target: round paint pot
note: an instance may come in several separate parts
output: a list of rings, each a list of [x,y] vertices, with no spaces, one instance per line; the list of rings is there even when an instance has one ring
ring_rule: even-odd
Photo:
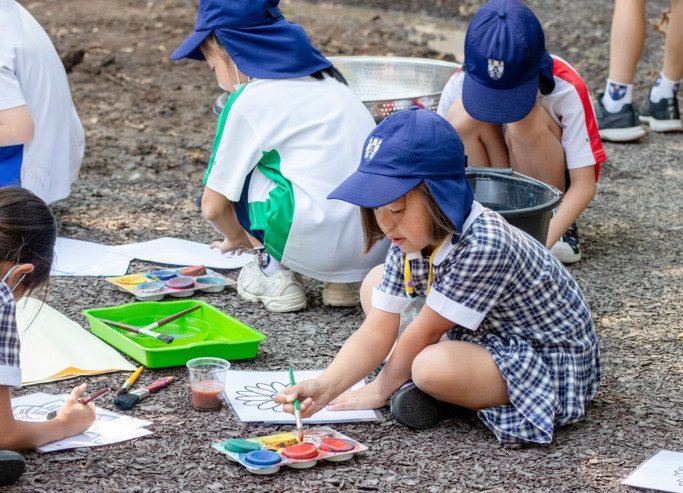
[[[150,281],[141,283],[136,286],[136,290],[141,293],[148,294],[157,293],[163,289],[163,284],[158,281]]]
[[[339,438],[325,438],[320,445],[320,450],[326,452],[335,453],[339,453],[351,451],[355,448],[355,444],[351,441]]]
[[[186,276],[182,276],[180,277],[176,277],[171,279],[166,282],[166,286],[172,289],[189,289],[194,287],[195,282],[193,278]]]
[[[281,462],[281,458],[279,454],[273,451],[269,450],[255,450],[249,452],[243,456],[243,459],[246,464],[258,467],[264,467],[271,466],[277,464]]]
[[[183,276],[190,276],[192,277],[203,276],[207,273],[206,269],[202,264],[197,266],[191,266],[183,268],[179,270],[179,274]]]
[[[301,443],[286,448],[282,451],[282,455],[290,459],[297,460],[304,460],[316,458],[318,455],[318,450],[316,446],[310,443]]]
[[[175,277],[179,274],[174,270],[167,269],[165,270],[157,270],[151,271],[144,275],[148,278],[154,280],[162,281],[166,281]]]
[[[223,446],[225,450],[231,452],[240,454],[244,454],[261,449],[261,445],[258,443],[253,441],[241,439],[235,439],[233,438],[224,443]]]
[[[225,279],[220,277],[210,276],[204,276],[196,278],[195,282],[198,284],[206,284],[202,288],[201,286],[200,291],[211,293],[222,292],[225,288]]]

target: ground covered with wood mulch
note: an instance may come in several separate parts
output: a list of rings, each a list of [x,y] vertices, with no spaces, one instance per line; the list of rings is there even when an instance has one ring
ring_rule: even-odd
[[[142,384],[171,373],[180,381],[138,405],[130,414],[153,421],[153,436],[113,446],[48,454],[26,452],[28,471],[9,492],[97,491],[164,492],[193,491],[626,491],[619,481],[660,448],[683,451],[683,340],[675,339],[682,326],[683,135],[649,135],[638,144],[605,145],[609,161],[604,165],[597,197],[578,223],[585,246],[584,259],[570,269],[581,285],[590,304],[600,339],[605,383],[583,421],[558,430],[551,446],[502,447],[478,421],[450,420],[429,431],[413,432],[399,426],[385,411],[383,423],[337,425],[337,429],[369,445],[368,453],[347,463],[321,464],[307,471],[284,470],[272,477],[252,476],[210,448],[210,442],[273,433],[286,428],[238,424],[227,408],[217,413],[198,413],[191,408],[185,368],[145,372]],[[207,243],[217,237],[195,207],[215,127],[211,104],[220,92],[207,66],[196,62],[171,63],[168,56],[190,31],[194,23],[194,3],[186,0],[73,0],[67,1],[22,1],[47,30],[67,65],[73,96],[87,134],[85,161],[71,197],[55,205],[63,236],[115,245],[170,235]],[[414,22],[446,22],[465,27],[479,2],[347,0],[345,4],[376,8],[349,10],[324,5],[282,1],[285,14],[305,27],[316,44],[328,55],[391,55],[450,58],[427,45],[431,38],[414,29]],[[300,313],[274,314],[239,299],[234,291],[199,297],[268,335],[255,360],[234,362],[235,369],[323,368],[362,320],[361,309],[332,309],[321,306],[321,284],[308,279],[309,309]],[[573,63],[595,92],[601,89],[607,72],[611,0],[536,1],[530,2],[545,27],[548,49]],[[128,303],[132,298],[93,278],[52,278],[47,302],[85,326],[82,309]],[[657,31],[662,5],[649,4],[648,45],[636,79],[636,97],[641,97],[661,66],[663,35]],[[36,391],[67,392],[75,381],[23,388],[15,396]],[[89,377],[89,386],[120,385],[124,374]],[[155,267],[149,263],[133,262],[130,272]]]

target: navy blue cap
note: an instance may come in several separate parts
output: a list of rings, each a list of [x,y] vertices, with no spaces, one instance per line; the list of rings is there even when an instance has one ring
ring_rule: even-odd
[[[413,107],[388,116],[374,129],[366,140],[358,170],[350,176],[329,195],[327,199],[337,199],[368,208],[378,208],[399,199],[424,181],[436,202],[453,224],[457,232],[461,232],[464,219],[470,211],[474,196],[465,174],[466,158],[462,141],[450,123],[432,111]]]
[[[550,85],[554,87],[552,71],[553,62],[545,47],[544,33],[538,19],[528,7],[517,0],[490,0],[476,12],[467,30],[465,42],[465,74],[462,93],[463,104],[468,114],[479,121],[494,123],[511,123],[522,119],[530,112],[536,100],[539,86],[539,76],[544,77]]]
[[[323,69],[331,67],[332,63],[328,60],[313,46],[304,30],[298,25],[285,20],[278,6],[280,0],[199,0],[196,25],[194,31],[170,57],[174,60],[185,58],[196,60],[205,60],[199,45],[213,32],[218,39],[241,72],[250,77],[276,79],[306,76]]]

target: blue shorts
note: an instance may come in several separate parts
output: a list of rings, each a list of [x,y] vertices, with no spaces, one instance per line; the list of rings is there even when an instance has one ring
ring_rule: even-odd
[[[21,186],[21,169],[23,157],[23,145],[17,145],[11,146],[0,147],[0,186]]]
[[[252,236],[263,244],[264,240],[264,230],[252,230],[249,214],[248,191],[252,174],[250,173],[247,177],[239,201],[234,203],[234,205],[238,221],[243,228]]]

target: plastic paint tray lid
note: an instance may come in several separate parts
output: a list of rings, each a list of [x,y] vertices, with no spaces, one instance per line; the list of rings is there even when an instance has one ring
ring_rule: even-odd
[[[183,300],[163,302],[137,302],[119,306],[88,309],[83,311],[90,325],[92,333],[140,363],[151,368],[161,368],[175,366],[183,366],[191,359],[198,357],[215,357],[231,360],[247,359],[255,357],[260,343],[266,336],[254,329],[205,302],[197,300]],[[141,327],[196,305],[201,308],[153,331],[175,336],[174,341],[168,344],[151,337],[143,336],[107,325],[98,319],[105,319]]]

